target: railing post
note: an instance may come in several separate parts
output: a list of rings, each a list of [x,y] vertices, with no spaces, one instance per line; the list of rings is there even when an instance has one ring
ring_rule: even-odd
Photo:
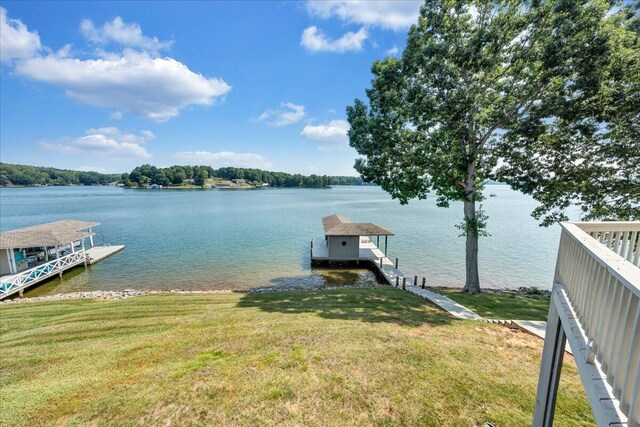
[[[532,427],[552,427],[553,421],[558,387],[566,341],[566,336],[561,323],[555,303],[554,293],[552,294],[543,349],[536,399],[533,421]]]

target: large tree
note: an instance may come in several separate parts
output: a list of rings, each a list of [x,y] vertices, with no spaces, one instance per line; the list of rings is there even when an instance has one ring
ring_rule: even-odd
[[[562,140],[563,130],[546,126],[557,122],[558,108],[562,110],[562,120],[577,127],[584,117],[595,114],[598,105],[592,99],[603,92],[607,77],[623,69],[612,62],[611,24],[607,24],[611,4],[605,1],[560,0],[540,1],[517,1],[427,0],[421,10],[418,23],[410,28],[406,48],[401,58],[389,58],[373,63],[372,87],[367,90],[368,106],[357,98],[353,106],[347,108],[350,144],[364,157],[357,160],[355,167],[366,181],[375,182],[404,204],[413,198],[425,198],[431,190],[436,192],[438,206],[448,207],[451,201],[462,201],[464,220],[460,227],[466,236],[466,280],[464,291],[474,293],[481,291],[478,269],[478,238],[485,233],[486,217],[477,205],[482,199],[483,182],[496,174],[497,165],[502,171],[501,177],[515,187],[533,193],[540,188],[523,179],[523,175],[539,183],[537,166],[549,160],[546,154],[556,155],[543,146],[532,147],[553,133],[558,143],[573,144],[576,132]],[[579,93],[592,108],[587,112],[587,105],[568,102]],[[610,117],[620,117],[617,105],[611,105]],[[593,66],[597,72],[596,78],[589,78]],[[585,111],[571,113],[572,108]]]

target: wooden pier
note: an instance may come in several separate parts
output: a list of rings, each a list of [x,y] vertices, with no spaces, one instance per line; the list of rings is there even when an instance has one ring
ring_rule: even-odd
[[[22,296],[23,291],[27,288],[57,276],[62,277],[63,272],[72,268],[82,265],[86,266],[97,262],[123,249],[123,245],[109,246],[94,246],[93,239],[95,233],[91,230],[99,223],[71,220],[64,220],[0,233],[0,299],[8,297],[17,293]],[[85,240],[88,240],[89,248],[85,250]]]

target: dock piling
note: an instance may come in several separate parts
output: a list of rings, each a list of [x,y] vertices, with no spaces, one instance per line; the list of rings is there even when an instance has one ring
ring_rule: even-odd
[[[425,289],[426,278],[424,276],[422,279],[422,289]]]
[[[406,288],[406,277],[403,277],[402,285],[402,289],[405,290]]]
[[[399,278],[400,277],[396,276],[396,283],[395,287],[398,288],[399,284]]]
[[[417,286],[417,275],[414,275],[414,286]]]
[[[398,259],[396,256],[395,261],[395,267],[397,270],[398,266]]]
[[[380,258],[380,268],[382,271],[383,265],[383,258]]]

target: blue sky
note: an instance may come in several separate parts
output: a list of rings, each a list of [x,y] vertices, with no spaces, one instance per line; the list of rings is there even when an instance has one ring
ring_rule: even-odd
[[[123,173],[144,162],[164,167],[174,164],[253,167],[289,172],[356,175],[352,167],[357,154],[347,145],[345,108],[357,97],[364,98],[371,79],[370,68],[374,60],[401,53],[409,24],[417,20],[420,1],[231,2],[49,2],[3,1],[0,48],[0,160],[4,162]]]

